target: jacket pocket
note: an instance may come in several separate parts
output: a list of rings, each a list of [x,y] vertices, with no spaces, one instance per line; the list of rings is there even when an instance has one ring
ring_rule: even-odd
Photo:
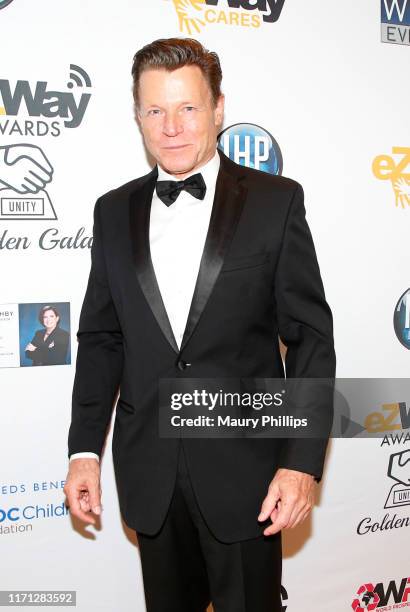
[[[226,258],[222,267],[221,272],[247,268],[254,267],[266,264],[270,259],[270,253],[268,252],[253,253],[255,254],[234,257],[230,257]]]

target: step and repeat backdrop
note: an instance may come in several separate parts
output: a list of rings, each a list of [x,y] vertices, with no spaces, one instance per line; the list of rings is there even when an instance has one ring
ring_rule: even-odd
[[[132,0],[1,0],[0,5],[0,541],[1,560],[0,590],[75,590],[78,611],[145,612],[139,553],[134,533],[121,521],[112,467],[110,432],[102,465],[103,515],[97,528],[85,527],[71,518],[62,492],[67,471],[67,441],[79,314],[89,272],[93,206],[99,195],[150,170],[133,110],[131,66],[135,50],[154,39],[173,36],[194,37],[220,55],[227,112],[218,146],[237,162],[296,179],[304,186],[307,217],[315,242],[327,298],[334,315],[338,377],[380,379],[368,421],[379,434],[377,439],[337,439],[330,442],[324,478],[317,490],[316,507],[308,520],[296,529],[284,531],[283,610],[288,612],[377,611],[410,608],[410,573],[408,547],[410,532],[410,399],[395,389],[394,378],[408,378],[410,362],[410,261],[408,250],[410,219],[410,0],[151,0],[147,2]],[[54,330],[44,343],[45,330]]]

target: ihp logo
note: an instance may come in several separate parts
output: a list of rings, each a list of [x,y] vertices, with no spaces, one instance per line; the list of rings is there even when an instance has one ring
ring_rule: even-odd
[[[410,45],[410,0],[381,0],[381,41],[395,44]]]
[[[410,350],[410,287],[401,295],[395,307],[393,322],[396,335],[401,344],[406,348]]]
[[[218,138],[218,148],[222,150],[229,158],[237,164],[257,169],[268,173],[277,175],[282,173],[283,163],[281,151],[278,144],[271,134],[263,128],[257,125],[249,123],[239,123],[231,126],[222,131]]]

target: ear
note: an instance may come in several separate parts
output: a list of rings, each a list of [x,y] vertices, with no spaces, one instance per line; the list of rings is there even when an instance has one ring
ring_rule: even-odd
[[[215,124],[218,126],[222,125],[224,113],[224,109],[225,97],[222,93],[219,97],[214,111],[215,115]]]

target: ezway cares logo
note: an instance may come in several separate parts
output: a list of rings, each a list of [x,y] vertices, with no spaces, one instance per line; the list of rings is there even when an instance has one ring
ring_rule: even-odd
[[[410,0],[381,0],[381,41],[387,43],[406,45],[410,45]]]
[[[259,28],[262,24],[275,22],[279,19],[285,0],[172,0],[178,19],[179,30],[189,35],[198,34],[206,25],[224,25]]]

